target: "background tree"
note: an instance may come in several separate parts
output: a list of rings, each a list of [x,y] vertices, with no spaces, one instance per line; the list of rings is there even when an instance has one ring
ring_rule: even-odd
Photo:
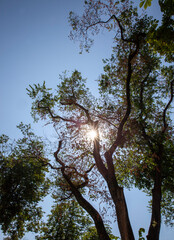
[[[49,182],[46,178],[47,167],[42,164],[44,163],[39,161],[39,158],[44,155],[43,144],[41,140],[32,132],[29,125],[24,125],[21,123],[18,127],[22,132],[23,138],[11,143],[8,137],[3,134],[0,138],[0,143],[1,147],[0,156],[0,223],[2,227],[3,232],[8,234],[13,240],[23,237],[25,231],[37,231],[39,222],[42,216],[42,211],[38,204],[43,197],[46,196],[49,185]]]
[[[61,240],[65,239],[68,240],[83,239],[79,236],[82,236],[84,232],[86,232],[88,228],[91,224],[92,223],[90,219],[85,214],[84,210],[80,207],[79,206],[77,202],[73,200],[70,200],[70,201],[59,203],[55,205],[52,209],[47,222],[42,228],[41,230],[44,234],[41,236],[37,237],[37,239],[50,239]]]
[[[86,215],[85,211],[79,205],[75,200],[67,200],[69,201],[64,201],[53,206],[51,212],[47,221],[47,223],[44,223],[40,230],[41,234],[43,234],[35,238],[41,240],[45,239],[50,240],[60,240],[58,239],[63,240],[63,239],[70,240],[99,240],[97,232],[95,227],[93,225],[92,227],[92,222],[88,215]],[[111,235],[111,230],[108,226],[107,228],[108,234],[109,234],[111,239],[118,239],[112,233]]]

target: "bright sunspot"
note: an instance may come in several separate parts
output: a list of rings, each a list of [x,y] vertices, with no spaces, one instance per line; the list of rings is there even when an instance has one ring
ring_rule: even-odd
[[[89,138],[93,140],[97,137],[97,132],[94,130],[90,130],[88,133]]]

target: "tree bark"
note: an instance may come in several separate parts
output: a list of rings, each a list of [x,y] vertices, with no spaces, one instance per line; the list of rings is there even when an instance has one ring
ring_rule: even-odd
[[[116,209],[117,215],[120,217],[117,217],[119,229],[121,234],[122,240],[133,240],[135,239],[134,236],[130,222],[128,212],[126,203],[124,195],[123,188],[118,188],[117,191],[117,196]]]
[[[94,160],[95,158],[96,165],[99,171],[106,181],[110,193],[115,206],[116,213],[117,217],[118,226],[122,240],[135,240],[129,218],[127,206],[124,194],[123,189],[122,187],[119,187],[117,180],[115,176],[115,172],[112,157],[110,153],[106,153],[105,156],[107,163],[107,169],[104,165],[101,157],[99,151],[99,143],[96,139],[94,145]]]
[[[123,188],[118,186],[115,176],[112,176],[112,179],[110,176],[108,182],[108,187],[114,203],[115,205],[116,212],[117,218],[118,226],[122,240],[135,240],[134,236],[130,222],[128,212],[127,206],[124,194]]]
[[[161,170],[160,165],[157,165],[155,171],[154,187],[152,191],[152,212],[151,221],[147,237],[148,240],[159,240],[160,229],[161,225],[161,200],[162,196],[161,191],[161,183],[162,185],[161,176]]]

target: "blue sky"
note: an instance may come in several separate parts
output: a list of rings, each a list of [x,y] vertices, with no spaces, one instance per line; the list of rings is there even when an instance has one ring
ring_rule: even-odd
[[[82,72],[83,77],[88,78],[88,85],[94,94],[96,91],[96,80],[102,71],[102,59],[109,57],[111,53],[112,33],[108,34],[101,34],[96,37],[94,46],[91,49],[89,54],[84,53],[80,56],[78,43],[69,40],[68,36],[70,29],[68,21],[68,15],[69,11],[74,11],[80,14],[83,10],[83,0],[0,0],[0,31],[1,35],[0,40],[0,110],[1,114],[0,123],[1,128],[0,132],[8,135],[12,138],[18,137],[19,133],[15,126],[21,122],[31,123],[37,134],[44,135],[45,133],[42,127],[44,123],[33,124],[33,120],[30,115],[31,102],[27,94],[26,89],[29,84],[37,83],[41,83],[45,80],[48,86],[55,88],[59,81],[59,76],[64,70],[73,71],[75,68]],[[141,227],[147,228],[149,223],[150,217],[145,206],[148,200],[143,193],[139,193],[136,189],[131,192],[127,193],[129,211],[135,233]],[[174,235],[174,231],[163,226],[161,233],[161,240],[172,240]],[[159,17],[159,7],[156,0],[153,0],[152,7],[147,11],[155,16]]]

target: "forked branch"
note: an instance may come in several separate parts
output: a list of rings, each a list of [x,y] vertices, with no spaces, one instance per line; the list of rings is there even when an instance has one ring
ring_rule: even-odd
[[[108,20],[104,21],[102,21],[102,20],[92,24],[89,26],[88,26],[86,30],[87,30],[91,27],[95,26],[99,24],[106,24],[110,22],[111,20],[115,20],[117,23],[119,27],[121,35],[121,40],[128,43],[134,43],[136,44],[138,39],[139,38],[135,39],[130,38],[126,39],[124,36],[124,30],[120,21],[116,16],[116,15],[113,14]],[[138,37],[140,36],[140,35],[145,37],[145,34],[143,33],[139,33]]]

